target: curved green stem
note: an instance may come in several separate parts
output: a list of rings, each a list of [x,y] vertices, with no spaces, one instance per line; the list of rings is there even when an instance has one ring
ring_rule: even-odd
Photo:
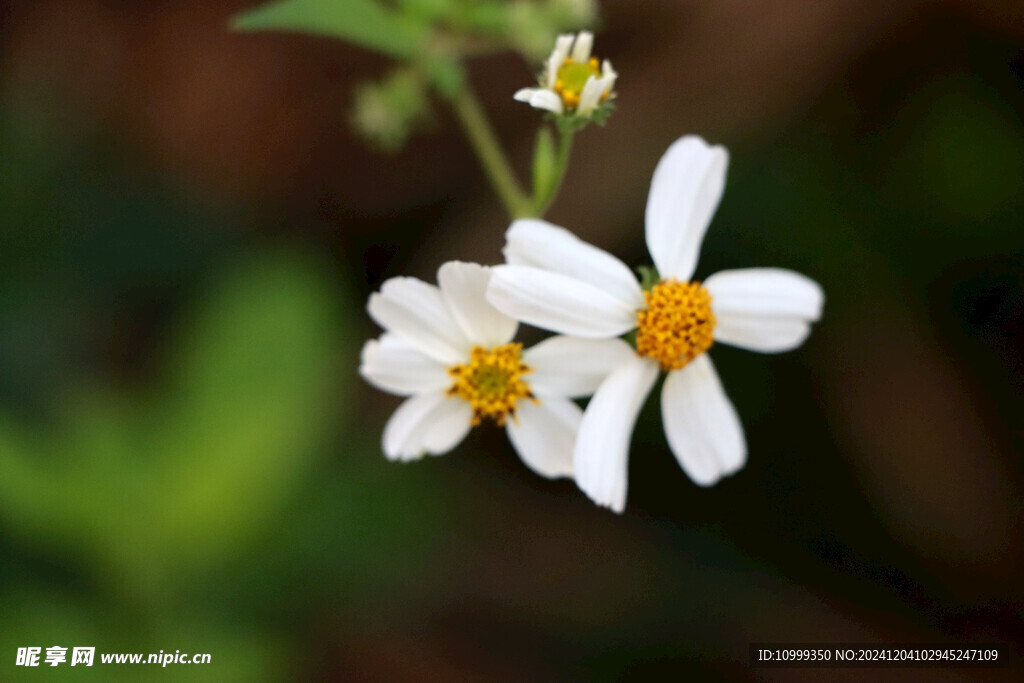
[[[522,191],[500,144],[478,101],[467,84],[452,100],[453,108],[478,158],[495,191],[499,196],[511,218],[528,217],[534,215],[530,198]]]

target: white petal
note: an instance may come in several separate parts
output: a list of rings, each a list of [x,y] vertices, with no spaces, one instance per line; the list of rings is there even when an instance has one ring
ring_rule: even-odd
[[[457,398],[448,398],[425,418],[426,428],[421,437],[420,448],[433,455],[447,453],[460,443],[466,436],[472,427],[472,420],[473,414],[471,406],[467,401]]]
[[[703,282],[712,297],[711,306],[717,322],[714,332],[714,340],[761,352],[780,352],[793,349],[803,343],[810,331],[810,323],[820,319],[824,300],[823,291],[817,283],[804,275],[784,269],[754,268],[718,272]]]
[[[811,328],[809,323],[795,318],[745,318],[731,317],[716,325],[714,329],[715,341],[762,353],[779,353],[792,350],[802,345],[810,334]]]
[[[811,322],[817,321],[821,315],[824,299],[823,291],[815,281],[799,273],[790,270],[774,268],[750,268],[718,272],[706,279],[704,285],[712,296],[712,306],[716,315],[723,314],[798,317]]]
[[[621,514],[625,507],[628,469],[628,453],[633,427],[646,398],[659,375],[659,366],[648,359],[635,356],[608,376],[595,393],[588,406],[581,423],[574,453],[574,476],[579,487],[596,503]]]
[[[665,278],[690,279],[695,269],[702,240],[721,198],[724,187],[728,156],[726,150],[719,146],[710,146],[699,136],[686,136],[673,143],[660,160],[653,176],[646,209],[646,239],[649,251],[661,276]]]
[[[618,74],[613,67],[610,60],[603,60],[602,69],[602,77],[610,80],[608,87],[608,90],[613,90]]]
[[[475,263],[453,262],[446,263],[439,268],[437,278],[439,286],[454,319],[458,322],[466,337],[474,344],[478,344],[488,347],[505,344],[512,340],[517,330],[517,321],[501,313],[486,301],[486,291],[491,275],[490,269]]]
[[[582,240],[568,230],[539,219],[521,219],[513,222],[506,234],[506,245],[503,252],[508,264],[536,267],[568,275],[607,292],[635,310],[642,308],[645,304],[642,290],[633,273],[622,261],[605,251]]]
[[[443,391],[416,395],[404,401],[392,415],[385,427],[383,435],[383,449],[389,460],[409,461],[420,458],[426,453],[439,454],[449,451],[462,440],[471,428],[472,410],[469,403],[457,398],[450,398]]]
[[[635,355],[635,351],[622,339],[585,339],[563,336],[556,336],[547,339],[523,352],[523,361],[535,370],[527,377],[532,391],[539,396],[583,397],[591,395],[609,374]]]
[[[600,103],[600,99],[603,93],[607,88],[607,81],[603,78],[599,78],[595,76],[591,75],[587,80],[581,92],[577,112],[581,115],[589,115]]]
[[[367,341],[362,350],[359,372],[362,377],[377,388],[390,393],[406,396],[417,393],[441,391],[451,384],[445,365],[427,356],[417,349],[407,344],[391,334],[384,334],[379,339]]]
[[[505,314],[528,324],[577,337],[598,338],[618,337],[636,326],[636,309],[623,303],[600,289],[563,274],[526,266],[498,266],[494,268],[487,294],[488,301]]]
[[[743,430],[735,409],[725,393],[712,363],[705,353],[680,370],[670,372],[663,387],[661,399],[663,424],[670,447],[682,468],[695,483],[702,486],[712,486],[722,477],[733,473],[742,468],[746,459],[746,445]]]
[[[560,115],[563,111],[563,105],[561,97],[550,90],[539,88],[524,88],[517,91],[514,95],[514,99],[520,101],[527,102],[533,107],[550,111]]]
[[[467,357],[471,345],[449,312],[439,289],[415,278],[397,277],[383,283],[380,293],[371,294],[367,308],[370,316],[382,327],[436,360],[449,364],[460,362]]]
[[[557,75],[559,70],[568,57],[574,38],[573,34],[563,34],[557,38],[555,47],[547,62],[547,66],[545,75],[546,79],[545,86],[550,89],[553,89],[557,80]]]
[[[521,88],[515,92],[514,96],[513,96],[515,100],[523,102],[529,102],[534,92],[540,89],[536,88]]]
[[[582,410],[572,401],[562,398],[546,398],[538,405],[525,401],[517,403],[516,420],[507,421],[507,432],[510,440],[522,460],[539,475],[549,478],[572,476],[573,449],[577,432],[582,416]]]
[[[588,61],[590,57],[593,43],[594,36],[591,32],[581,31],[577,36],[573,47],[571,56],[575,62],[584,63]]]

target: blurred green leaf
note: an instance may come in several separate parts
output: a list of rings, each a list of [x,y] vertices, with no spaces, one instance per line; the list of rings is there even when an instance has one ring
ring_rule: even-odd
[[[231,23],[234,29],[242,31],[260,31],[275,30],[294,31],[342,39],[372,50],[396,57],[410,57],[416,54],[427,36],[427,26],[409,14],[387,8],[374,0],[282,0],[237,14]]]
[[[434,20],[447,17],[458,11],[459,7],[459,0],[399,0],[399,4],[406,15],[413,16],[429,20]]]
[[[336,297],[329,282],[313,264],[293,253],[254,257],[230,272],[199,308],[178,345],[180,354],[171,381],[176,390],[154,432],[154,458],[160,463],[158,492],[151,522],[163,533],[165,549],[186,545],[197,559],[214,557],[259,529],[259,519],[278,509],[298,477],[307,470],[316,447],[324,437],[337,405],[331,398],[337,390],[337,361],[342,337],[335,319]]]
[[[159,591],[168,574],[187,581],[188,569],[207,566],[229,556],[259,533],[268,519],[279,512],[300,478],[308,474],[313,458],[339,410],[336,371],[347,350],[335,314],[340,310],[335,287],[316,264],[294,254],[281,253],[248,258],[227,273],[184,322],[165,386],[153,395],[124,396],[86,387],[65,408],[65,423],[48,434],[34,434],[0,414],[0,514],[18,533],[50,546],[75,548],[116,581],[127,581],[130,588]]]

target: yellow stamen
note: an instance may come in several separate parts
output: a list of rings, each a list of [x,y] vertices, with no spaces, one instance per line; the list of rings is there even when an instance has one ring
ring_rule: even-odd
[[[504,426],[509,415],[516,421],[515,411],[517,400],[526,399],[539,403],[522,377],[534,370],[520,360],[522,345],[517,342],[489,348],[475,345],[471,351],[469,363],[449,367],[447,371],[454,381],[447,394],[470,402],[473,410],[472,425],[478,425],[485,418],[492,419],[498,426]]]
[[[637,353],[657,361],[665,371],[680,369],[709,348],[713,342],[713,331],[716,321],[711,309],[711,297],[707,289],[696,282],[686,282],[670,279],[663,280],[644,295],[648,308],[637,313]]]

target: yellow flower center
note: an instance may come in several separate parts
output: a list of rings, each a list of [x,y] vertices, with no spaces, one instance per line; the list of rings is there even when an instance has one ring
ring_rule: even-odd
[[[451,366],[446,370],[455,382],[447,391],[448,396],[456,396],[471,403],[473,411],[472,425],[478,425],[485,418],[489,418],[502,427],[510,414],[515,421],[515,408],[517,400],[526,399],[539,403],[522,377],[534,370],[520,360],[522,345],[517,342],[489,348],[475,345],[471,351],[469,363]]]
[[[571,58],[567,58],[557,72],[554,88],[555,92],[560,95],[566,108],[573,109],[579,104],[581,93],[590,76],[601,77],[599,59],[591,58],[586,62],[576,62]],[[602,93],[602,102],[608,98],[609,92]]]
[[[713,342],[713,331],[716,321],[711,309],[711,297],[708,291],[697,282],[684,282],[671,279],[661,281],[648,292],[643,292],[648,308],[637,313],[637,353],[655,360],[667,371],[680,369],[709,348]]]

